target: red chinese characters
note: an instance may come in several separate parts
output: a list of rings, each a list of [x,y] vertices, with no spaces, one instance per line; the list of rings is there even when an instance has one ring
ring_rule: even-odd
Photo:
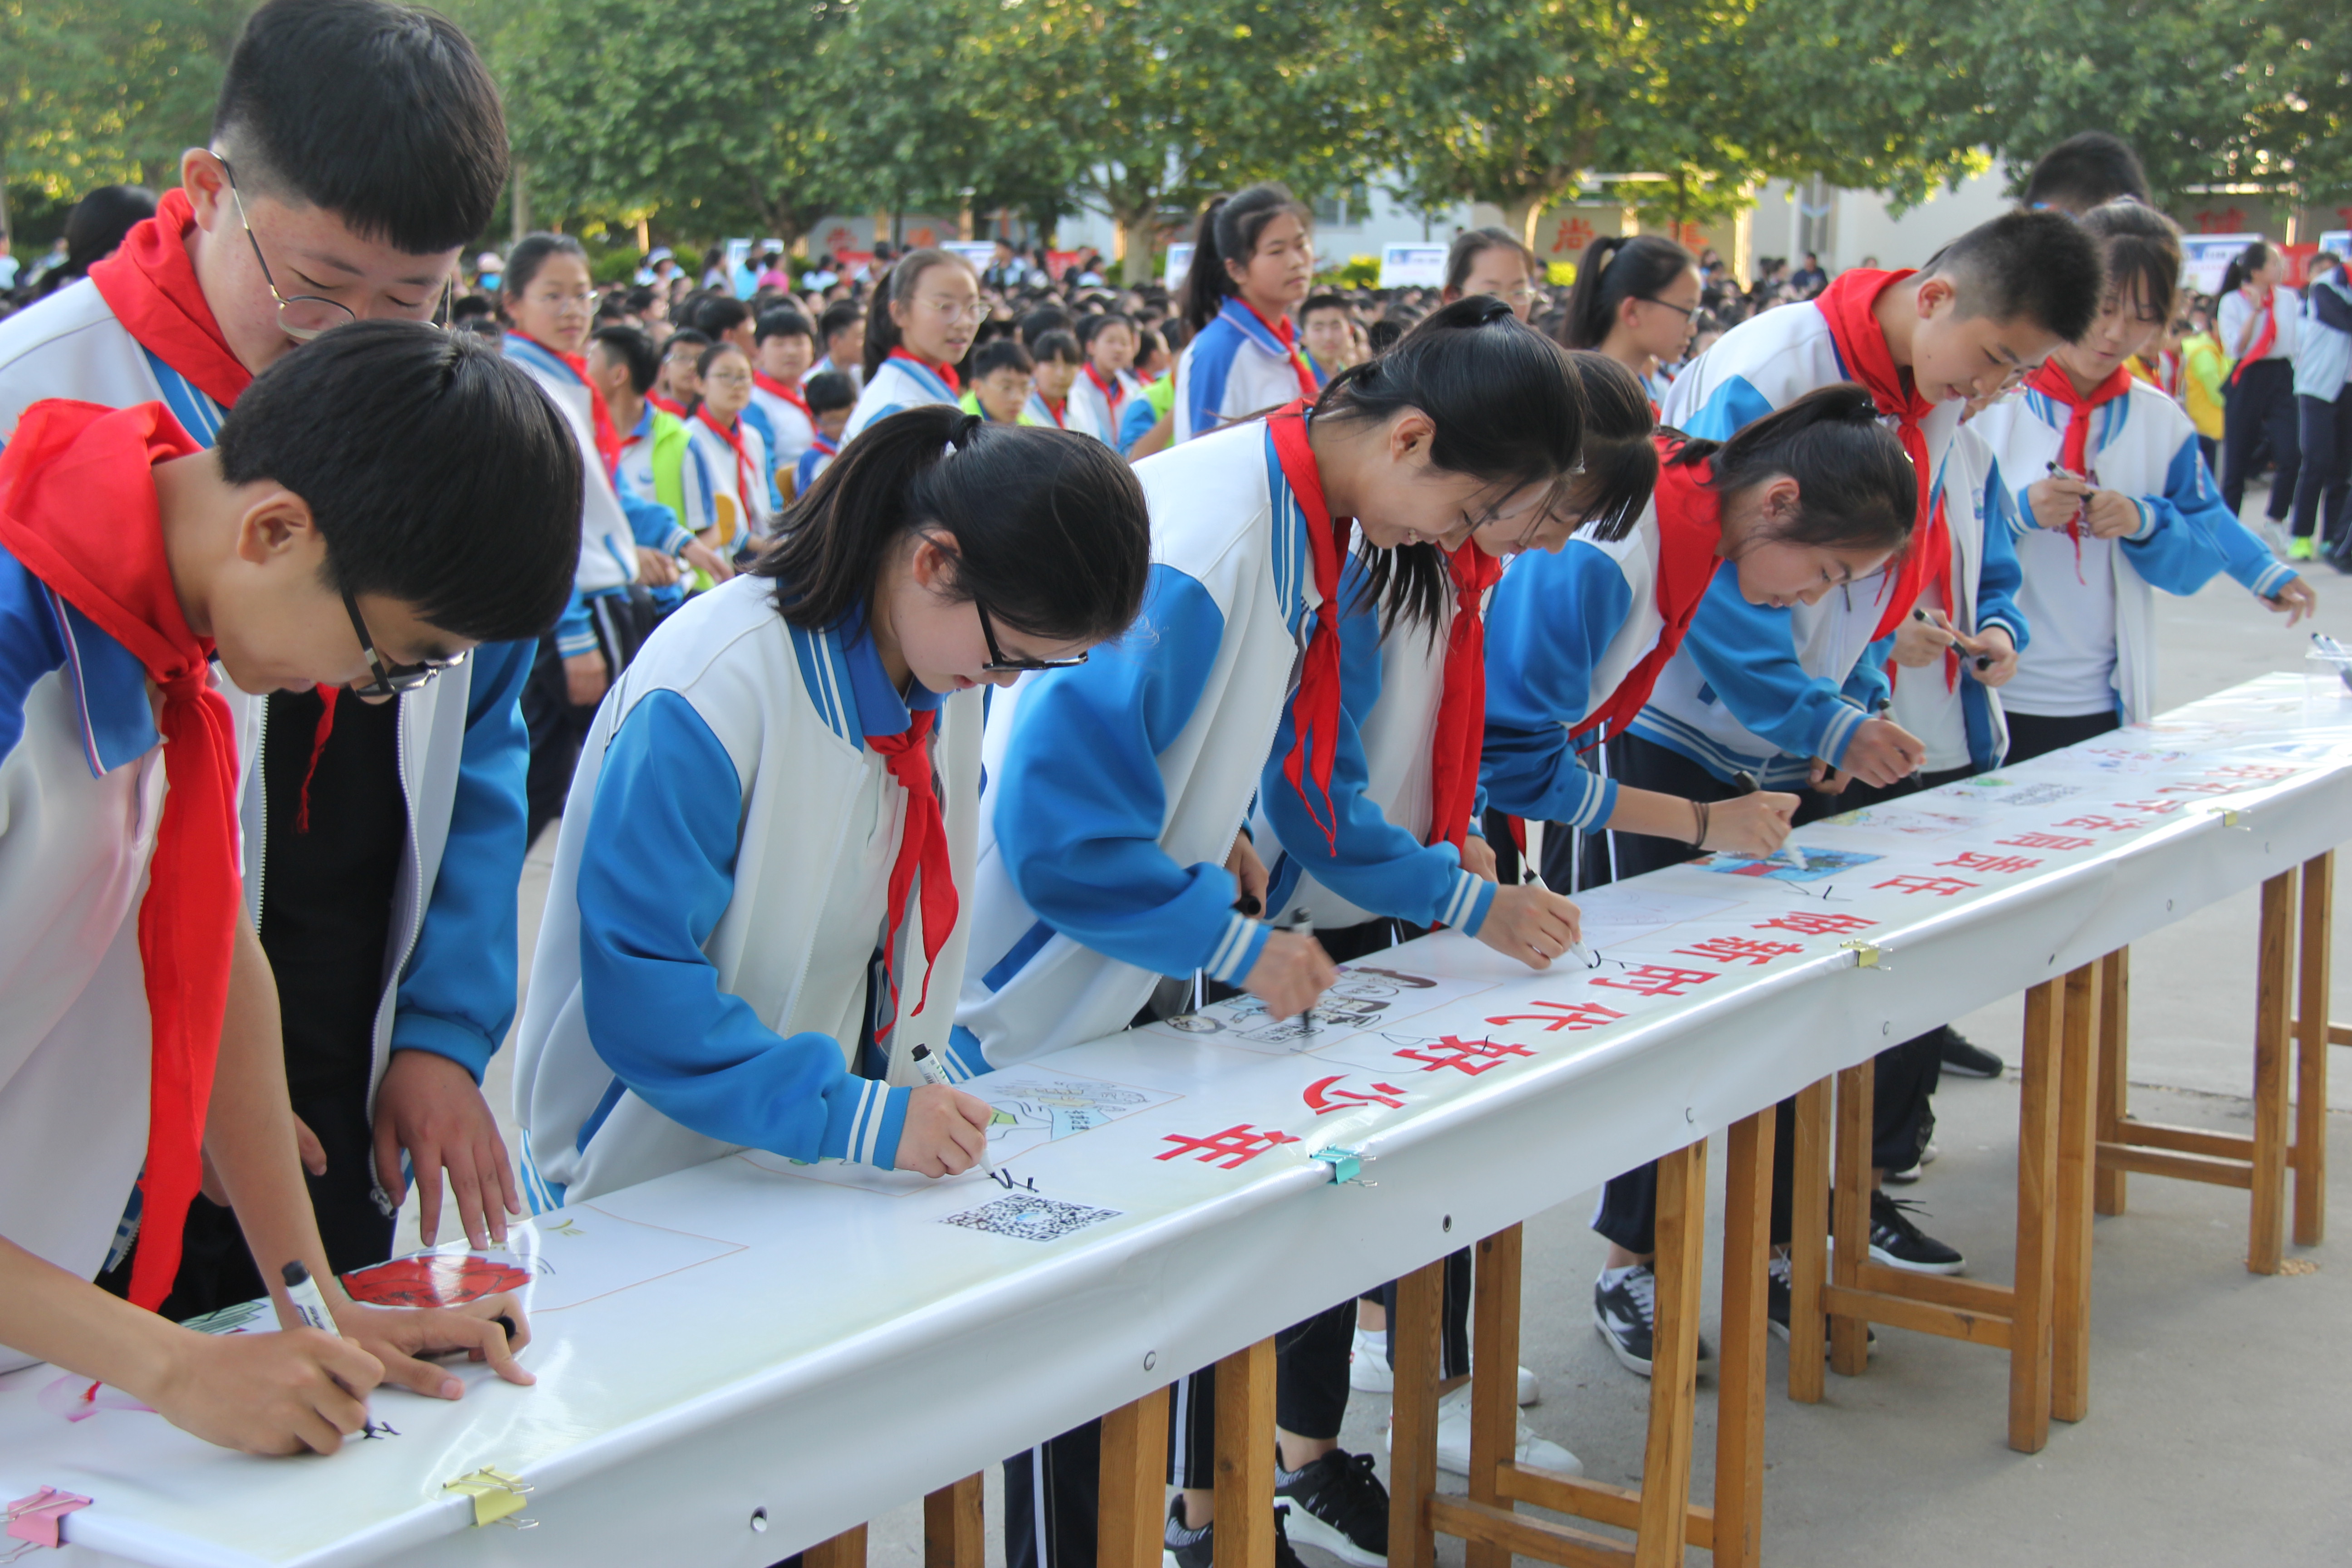
[[[1871,928],[1879,922],[1853,915],[1798,910],[1757,924],[1753,929],[1779,929],[1809,935],[1848,935]]]
[[[2028,831],[1996,842],[2006,847],[2058,851],[2081,849],[2091,847],[2095,841],[2089,838]]]
[[[1935,863],[1938,866],[1968,869],[1982,873],[2007,874],[2021,872],[2033,868],[2042,863],[2040,859],[2015,856],[2003,856],[1974,851],[1963,851],[1953,858]]]
[[[1691,988],[1717,977],[1717,973],[1655,964],[1627,965],[1622,975],[1596,976],[1589,983],[1593,985],[1626,989],[1649,996],[1681,996]]]
[[[1689,947],[1675,951],[1680,955],[1691,956],[1726,963],[1744,962],[1759,967],[1776,957],[1803,952],[1801,944],[1733,936],[1724,936],[1707,939]]]
[[[1906,875],[1897,876],[1874,886],[1877,889],[1890,889],[1910,894],[1926,892],[1943,897],[1951,897],[1960,891],[1973,889],[1979,885],[1955,878]]]
[[[1430,1073],[1449,1068],[1475,1077],[1504,1064],[1511,1057],[1532,1057],[1537,1053],[1524,1047],[1485,1040],[1464,1041],[1450,1034],[1437,1041],[1396,1051],[1397,1058],[1423,1064],[1419,1070]]]
[[[1178,1146],[1154,1157],[1162,1162],[1194,1152],[1202,1163],[1220,1163],[1223,1169],[1234,1170],[1275,1146],[1300,1142],[1296,1136],[1273,1129],[1255,1129],[1243,1122],[1205,1137],[1169,1134],[1161,1139]]]
[[[1303,1091],[1305,1102],[1318,1116],[1374,1103],[1391,1109],[1402,1109],[1406,1102],[1406,1090],[1395,1085],[1377,1082],[1370,1085],[1369,1091],[1337,1089],[1347,1075],[1342,1074],[1319,1079]]]
[[[1540,1025],[1546,1032],[1577,1032],[1598,1027],[1622,1018],[1623,1013],[1597,1003],[1561,1003],[1538,999],[1530,1005],[1559,1010],[1556,1014],[1508,1015],[1486,1018],[1490,1025],[1500,1026],[1525,1023]]]

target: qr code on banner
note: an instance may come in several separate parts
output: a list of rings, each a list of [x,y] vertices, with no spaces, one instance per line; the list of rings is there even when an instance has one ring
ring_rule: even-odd
[[[1120,1212],[1066,1203],[1031,1194],[1016,1194],[993,1200],[978,1207],[945,1217],[941,1223],[1000,1236],[1040,1242],[1052,1242],[1085,1227],[1119,1215]]]

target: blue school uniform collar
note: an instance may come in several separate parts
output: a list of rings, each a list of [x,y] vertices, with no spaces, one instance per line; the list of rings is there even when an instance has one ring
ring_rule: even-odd
[[[936,710],[943,700],[942,695],[931,691],[918,679],[910,679],[908,691],[903,697],[891,681],[869,632],[866,610],[861,604],[853,607],[832,629],[840,645],[849,678],[849,695],[856,709],[855,721],[860,735],[887,736],[904,732],[912,722],[912,712]]]
[[[643,405],[639,420],[628,433],[626,439],[633,442],[647,438],[653,434],[655,416],[658,412],[648,400]]]
[[[524,361],[534,368],[576,384],[585,384],[584,381],[555,353],[521,333],[509,331],[505,337],[504,345],[507,357]]]
[[[1220,308],[1219,318],[1230,323],[1258,347],[1278,359],[1290,360],[1291,353],[1251,308],[1237,296],[1228,296]]]
[[[1309,616],[1313,569],[1306,515],[1284,473],[1269,424],[1264,427],[1263,449],[1273,515],[1274,534],[1271,553],[1271,566],[1283,621],[1294,637],[1299,636]]]

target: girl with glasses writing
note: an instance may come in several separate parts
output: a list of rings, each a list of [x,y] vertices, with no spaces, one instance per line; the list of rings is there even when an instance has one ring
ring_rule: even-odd
[[[979,1163],[991,1112],[977,1098],[923,1079],[913,1048],[943,1054],[961,980],[979,821],[984,689],[1032,669],[1074,663],[1134,620],[1147,581],[1149,524],[1134,473],[1101,443],[1063,432],[988,425],[949,405],[890,415],[849,444],[782,520],[778,539],[753,572],[692,600],[656,631],[601,710],[567,809],[523,1022],[516,1081],[530,1199],[543,1211],[748,1147],[805,1163],[835,1158],[938,1178]]]
[[[958,368],[974,342],[987,310],[980,296],[977,274],[965,259],[946,250],[924,248],[908,252],[877,284],[873,307],[866,319],[864,355],[864,389],[843,435],[845,443],[855,439],[867,426],[902,408],[956,404],[963,390]]]

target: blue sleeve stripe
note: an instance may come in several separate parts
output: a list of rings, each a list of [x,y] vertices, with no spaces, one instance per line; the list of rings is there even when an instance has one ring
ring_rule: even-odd
[[[1457,929],[1466,928],[1479,903],[1480,893],[1488,884],[1469,870],[1458,870],[1440,915],[1441,923]]]
[[[1250,919],[1236,912],[1229,918],[1226,928],[1203,967],[1207,974],[1226,984],[1237,984],[1254,964],[1259,944],[1252,940],[1265,928],[1264,922]]]
[[[882,1121],[880,1111],[886,1085],[877,1080],[864,1080],[859,1090],[857,1102],[852,1113],[849,1159],[859,1163],[874,1164]]]

